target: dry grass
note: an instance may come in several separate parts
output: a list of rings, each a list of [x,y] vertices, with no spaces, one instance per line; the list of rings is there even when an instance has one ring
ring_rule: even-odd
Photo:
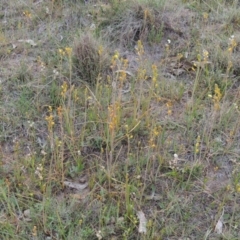
[[[71,1],[10,1],[0,2],[0,14],[2,25],[0,36],[0,59],[2,68],[0,74],[0,170],[2,177],[0,183],[0,239],[37,239],[239,239],[239,194],[240,190],[239,161],[239,103],[239,47],[240,37],[238,1],[175,1],[100,1],[88,4]]]

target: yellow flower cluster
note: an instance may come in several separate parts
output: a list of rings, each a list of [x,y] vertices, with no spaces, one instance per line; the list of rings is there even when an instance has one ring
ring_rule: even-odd
[[[222,97],[222,94],[220,89],[217,84],[215,84],[214,93],[213,99],[214,103],[214,108],[215,110],[219,110],[220,108],[220,101]]]
[[[116,128],[118,125],[118,120],[117,113],[120,107],[119,108],[119,104],[115,103],[116,104],[113,104],[108,107],[109,123],[109,128],[112,133]]]
[[[42,174],[43,168],[42,164],[39,164],[37,168],[36,169],[35,173],[42,182],[43,178]]]
[[[141,40],[138,40],[136,48],[136,53],[137,51],[138,56],[142,56],[144,53],[144,48],[142,43]]]
[[[123,71],[120,71],[119,77],[119,81],[122,82],[124,82],[126,80],[127,76],[126,69],[127,71],[128,65],[128,59],[125,59],[121,58],[121,62],[123,66]]]
[[[151,130],[149,142],[149,146],[152,148],[155,148],[156,146],[156,140],[157,140],[156,138],[160,135],[161,131],[161,127],[157,126],[156,126]]]
[[[40,56],[38,56],[37,61],[38,65],[40,66],[40,70],[41,72],[45,70],[46,66],[46,65],[42,60]]]
[[[237,183],[235,188],[237,193],[240,193],[240,183]]]
[[[101,56],[103,52],[103,46],[101,44],[98,50],[99,57],[100,56]]]
[[[209,14],[207,12],[203,12],[202,14],[204,22],[207,22],[209,17]]]
[[[195,148],[195,152],[196,154],[199,153],[200,142],[201,140],[199,134],[196,140]]]
[[[62,91],[61,89],[61,95],[64,99],[66,94],[66,93],[68,89],[68,86],[66,82],[64,80],[64,82],[61,87]]]
[[[57,109],[57,113],[60,118],[61,118],[63,109],[62,106],[59,106]]]
[[[120,52],[116,51],[112,58],[111,63],[111,68],[114,69],[117,65],[117,63],[119,59],[119,53]]]
[[[67,48],[66,46],[65,51],[69,57],[72,55],[72,48],[68,47]]]
[[[146,73],[146,69],[139,68],[141,69],[138,69],[137,75],[137,79],[139,80],[143,80],[142,81],[147,79]]]
[[[27,10],[23,12],[23,15],[27,18],[31,19],[32,18],[32,14],[28,11]]]
[[[127,75],[125,71],[121,71],[119,75],[119,80],[120,82],[124,82],[126,79]]]
[[[52,130],[52,128],[54,125],[55,124],[54,119],[52,112],[52,108],[50,105],[48,111],[49,112],[49,116],[46,116],[45,120],[47,121],[48,125],[48,129],[51,130]]]
[[[195,66],[199,65],[200,66],[205,64],[208,63],[209,57],[209,52],[205,49],[203,49],[202,54],[198,53],[200,54],[197,54],[197,60],[199,61],[195,62],[194,66],[195,64]]]
[[[208,51],[204,49],[203,52],[203,61],[206,62],[208,61],[209,55]]]
[[[233,34],[229,39],[228,48],[229,53],[232,53],[235,48],[236,48],[237,44],[237,42]]]
[[[72,48],[68,47],[63,48],[65,49],[60,49],[62,48],[58,49],[58,51],[61,56],[68,55],[68,57],[71,57],[72,55]]]
[[[169,100],[166,104],[168,111],[167,112],[169,116],[172,115],[172,109],[173,105],[172,101]]]
[[[37,237],[37,227],[35,225],[32,230],[32,235],[33,237]]]
[[[152,66],[152,79],[154,87],[157,87],[158,86],[157,82],[158,74],[158,70],[156,65],[154,63]]]
[[[144,11],[144,20],[145,22],[148,21],[148,23],[153,23],[154,21],[153,16],[148,8],[147,7]]]

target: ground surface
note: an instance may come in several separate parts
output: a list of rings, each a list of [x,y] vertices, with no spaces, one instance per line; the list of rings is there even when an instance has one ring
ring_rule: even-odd
[[[183,239],[240,239],[240,147],[239,105],[240,87],[240,6],[239,1],[214,0],[210,1],[187,0],[151,1],[138,0],[124,1],[95,1],[47,0],[43,1],[23,0],[1,0],[0,5],[0,110],[0,239]]]

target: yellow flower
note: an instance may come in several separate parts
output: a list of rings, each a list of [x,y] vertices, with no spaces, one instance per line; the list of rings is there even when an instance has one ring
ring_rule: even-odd
[[[53,115],[52,114],[48,116],[44,119],[48,122],[48,124],[49,128],[53,128],[51,127],[55,124],[53,120]]]
[[[116,51],[113,57],[114,61],[115,60],[119,58],[119,53],[120,52]]]
[[[209,16],[207,12],[203,12],[205,13],[202,13],[203,18],[205,22],[207,21]]]
[[[52,114],[52,107],[51,106],[47,107],[49,108],[48,112],[49,110],[49,116],[46,116],[45,119],[47,121],[48,125],[48,129],[51,130],[52,130],[52,126],[53,127],[55,123],[54,122],[54,118]]]
[[[220,104],[219,104],[222,97],[221,91],[217,84],[215,84],[214,93],[213,99],[214,103],[214,108],[215,110],[219,110],[220,106]]]
[[[117,64],[117,60],[119,59],[119,53],[120,52],[116,51],[111,60],[111,65],[112,63],[111,68],[114,69],[115,68]]]
[[[65,51],[68,55],[70,57],[72,54],[72,48],[68,47],[67,48],[66,46]]]
[[[67,83],[64,81],[63,85],[61,87],[62,91],[61,92],[61,96],[64,97],[65,97],[68,87]]]
[[[103,46],[101,44],[98,50],[98,54],[101,56],[103,52]]]
[[[229,39],[228,48],[228,50],[231,54],[233,51],[235,47],[236,49],[237,43],[237,42],[233,34]]]
[[[196,154],[199,153],[200,141],[201,141],[200,136],[201,135],[198,135],[195,146],[195,152]]]
[[[116,102],[115,104],[111,105],[108,107],[109,123],[109,128],[112,133],[115,129],[116,129],[118,125],[118,121],[117,112],[119,110],[118,105]]]
[[[138,40],[136,48],[137,54],[140,56],[144,54],[144,48],[142,43],[141,40]]]
[[[62,106],[59,106],[57,109],[57,113],[60,118],[62,115],[62,109],[63,111]]]
[[[156,65],[154,63],[152,66],[152,80],[156,88],[156,85],[158,75],[158,70]]]
[[[52,112],[52,107],[50,106],[48,106],[48,111],[51,112]]]
[[[236,192],[239,193],[240,193],[240,183],[236,184]]]
[[[207,50],[204,49],[203,52],[203,59],[205,62],[208,61],[209,54]]]
[[[172,111],[173,103],[169,100],[166,104],[168,111],[167,111],[169,116],[172,115]]]
[[[35,237],[37,236],[37,227],[35,225],[32,230],[32,236]]]
[[[123,68],[126,69],[127,69],[128,65],[128,63],[129,63],[127,58],[123,59],[122,63],[123,61]]]
[[[65,55],[65,53],[63,49],[58,49],[58,51],[61,56]]]
[[[23,15],[30,19],[32,18],[32,14],[28,11],[24,11],[23,14]]]

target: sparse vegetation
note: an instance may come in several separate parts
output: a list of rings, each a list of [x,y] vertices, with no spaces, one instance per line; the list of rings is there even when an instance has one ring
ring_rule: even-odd
[[[119,1],[76,1],[64,0],[58,1],[2,0],[0,4],[0,59],[1,63],[0,82],[0,239],[188,239],[239,239],[240,226],[239,209],[240,180],[239,121],[240,88],[239,66],[240,32],[239,1],[214,0],[210,1],[185,0],[153,1],[141,0]]]

